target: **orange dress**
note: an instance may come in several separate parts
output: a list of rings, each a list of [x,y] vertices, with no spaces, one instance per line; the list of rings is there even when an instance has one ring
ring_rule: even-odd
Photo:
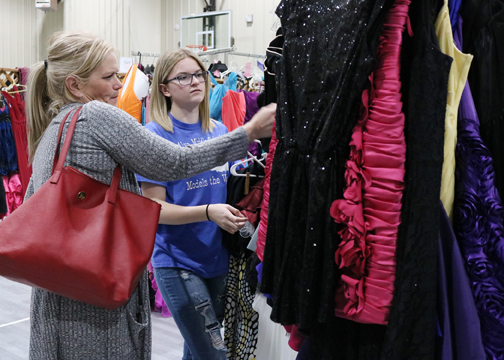
[[[148,79],[143,73],[139,72],[136,64],[133,64],[128,71],[128,72],[123,81],[123,87],[119,92],[117,106],[132,116],[141,124],[142,102],[142,98],[147,96],[148,88]]]

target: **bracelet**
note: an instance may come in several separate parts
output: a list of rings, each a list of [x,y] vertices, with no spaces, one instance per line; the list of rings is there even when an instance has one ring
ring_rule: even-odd
[[[209,209],[210,204],[207,204],[206,209],[206,216],[209,222],[210,221],[212,220],[209,218],[208,208]]]

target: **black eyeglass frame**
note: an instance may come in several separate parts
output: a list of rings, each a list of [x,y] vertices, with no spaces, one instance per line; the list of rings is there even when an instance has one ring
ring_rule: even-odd
[[[207,82],[209,73],[210,72],[202,70],[195,73],[189,74],[183,74],[178,76],[171,79],[166,80],[165,84],[167,84],[172,81],[177,80],[178,80],[180,86],[184,86],[183,87],[192,85],[193,80],[197,75],[202,74],[204,78],[203,82]],[[190,83],[185,85],[182,84],[179,78],[183,76],[187,76],[190,75],[191,77]],[[204,75],[205,73],[206,75],[206,76]]]

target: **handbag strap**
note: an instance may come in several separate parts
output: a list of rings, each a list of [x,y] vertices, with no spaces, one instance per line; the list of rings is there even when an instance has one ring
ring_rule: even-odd
[[[108,192],[108,201],[109,203],[114,204],[116,200],[117,191],[119,187],[121,177],[122,173],[121,165],[119,163],[114,170],[114,172],[112,180],[109,191]]]
[[[61,123],[59,129],[55,153],[53,161],[53,165],[51,181],[52,183],[56,183],[59,179],[68,152],[75,128],[76,124],[80,111],[83,107],[79,107],[74,114],[71,120],[65,139],[61,152],[58,157],[58,152],[65,124],[67,119],[73,110],[70,110],[64,118]]]
[[[75,112],[71,119],[65,138],[61,152],[58,157],[58,151],[62,136],[65,123],[72,111],[71,109],[62,121],[59,128],[57,143],[53,163],[53,168],[52,175],[50,179],[51,183],[57,183],[60,177],[73,136],[79,114],[82,108],[81,105]],[[117,192],[122,174],[122,169],[119,163],[114,170],[112,181],[108,193],[108,203],[114,204],[116,200]]]

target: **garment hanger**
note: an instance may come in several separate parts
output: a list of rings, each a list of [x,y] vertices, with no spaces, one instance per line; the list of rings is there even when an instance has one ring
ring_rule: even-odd
[[[8,94],[13,94],[26,92],[27,90],[25,89],[21,89],[23,90],[11,91],[7,91]]]
[[[241,174],[236,172],[236,168],[241,165],[247,164],[253,159],[247,159],[249,158],[242,160],[232,165],[232,166],[230,169],[230,174],[237,177],[246,177],[247,175],[247,173],[245,173]],[[250,177],[259,177],[256,175],[252,174],[248,173]]]
[[[221,73],[221,78],[223,78],[232,72],[238,72],[238,65],[235,59],[232,55],[232,53],[228,53],[228,57],[232,58],[230,60],[229,67],[226,63],[226,66],[228,66],[228,68],[227,70]]]
[[[221,73],[221,78],[223,78],[228,75],[232,72],[236,72],[239,74],[238,69],[237,71],[238,66],[236,62],[233,59],[230,63],[230,65],[227,70]]]
[[[248,171],[244,173],[238,173],[236,172],[236,168],[240,165],[247,164],[251,161],[253,161],[253,159],[251,159],[247,158],[233,165],[230,170],[230,174],[233,176],[240,177],[248,177],[246,176],[257,178],[262,178],[265,176],[260,176],[253,174]]]
[[[265,168],[265,166],[262,161],[264,161],[267,157],[267,153],[262,153],[260,159],[255,156],[248,151],[247,152],[248,156],[249,154],[250,159],[257,163],[258,164],[263,168]]]
[[[259,176],[248,172],[241,174],[236,172],[236,168],[240,165],[248,164],[248,163],[252,161],[258,163],[261,167],[265,168],[265,165],[261,162],[264,161],[267,157],[267,153],[262,154],[260,159],[253,155],[249,152],[247,150],[247,153],[249,157],[234,164],[232,166],[230,170],[231,175],[239,177],[248,177],[246,176],[262,178],[265,176]]]
[[[19,83],[19,85],[15,83],[11,83],[10,85],[3,87],[0,89],[2,91],[10,91],[13,87],[17,85],[19,87],[24,87],[24,85],[20,85]]]
[[[249,83],[251,88],[256,91],[260,91],[262,82],[264,79],[264,71],[262,70],[258,67],[256,62],[252,62],[252,78],[250,83]]]
[[[9,94],[12,94],[25,92],[28,90],[26,89],[22,89],[18,90],[14,91],[10,91],[15,87],[13,86],[17,86],[18,89],[21,88],[26,88],[26,85],[18,84],[14,83],[6,87],[5,87],[0,90],[5,91]]]

